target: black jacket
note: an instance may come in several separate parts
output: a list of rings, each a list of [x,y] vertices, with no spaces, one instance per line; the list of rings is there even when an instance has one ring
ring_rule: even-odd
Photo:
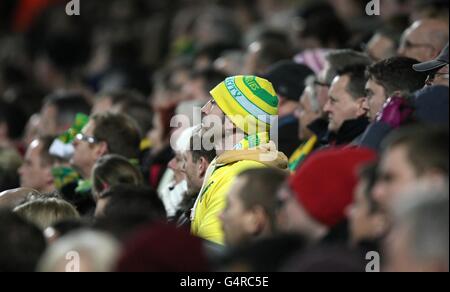
[[[318,138],[318,140],[319,142],[324,141],[325,138],[328,134],[328,122],[327,120],[323,118],[318,118],[320,119],[317,119],[310,124],[308,126],[309,130],[311,130]]]
[[[284,153],[286,156],[290,157],[300,144],[301,142],[298,137],[299,129],[299,123],[297,118],[292,115],[288,116],[280,119],[278,127],[279,131],[278,136],[278,147],[279,151]]]
[[[340,146],[348,144],[355,143],[361,136],[369,125],[371,123],[367,117],[361,117],[361,118],[350,120],[345,121],[337,133],[328,132],[323,139],[322,143],[325,145],[334,146]]]
[[[60,190],[61,196],[62,194],[63,199],[74,205],[81,216],[86,217],[92,217],[95,211],[96,205],[91,191],[87,191],[83,193],[75,192],[78,185],[78,181],[71,183],[66,185]]]

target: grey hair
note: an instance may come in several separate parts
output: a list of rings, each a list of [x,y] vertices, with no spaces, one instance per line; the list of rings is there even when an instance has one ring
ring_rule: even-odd
[[[120,246],[118,242],[108,234],[86,230],[82,230],[70,234],[64,237],[49,247],[41,259],[37,270],[40,272],[57,272],[61,267],[61,263],[67,264],[69,263],[68,256],[74,253],[78,254],[80,260],[79,262],[81,266],[89,266],[89,272],[108,272],[112,271],[120,252]]]
[[[314,113],[318,113],[322,111],[321,110],[320,103],[318,99],[318,95],[316,90],[314,84],[317,80],[317,77],[314,75],[310,75],[312,76],[307,77],[305,81],[305,91],[309,89],[311,94],[307,95],[309,99],[312,109]]]
[[[331,84],[336,76],[339,74],[337,73],[347,67],[354,66],[360,66],[358,65],[366,66],[370,65],[372,62],[369,56],[363,53],[358,52],[350,49],[344,49],[340,50],[335,50],[331,51],[327,54],[326,54],[325,58],[329,65],[329,69],[325,77],[325,83]]]
[[[420,191],[415,194],[405,195],[399,200],[395,206],[394,213],[397,226],[407,227],[411,246],[410,251],[415,260],[425,263],[430,262],[439,262],[446,261],[445,264],[449,267],[449,195],[448,184],[444,191]]]

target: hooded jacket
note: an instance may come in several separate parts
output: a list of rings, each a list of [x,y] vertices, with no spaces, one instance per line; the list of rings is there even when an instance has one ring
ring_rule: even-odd
[[[210,165],[206,174],[203,186],[192,211],[191,218],[192,222],[191,226],[191,230],[193,234],[206,240],[222,245],[224,244],[224,236],[221,222],[219,217],[226,205],[226,198],[232,183],[237,175],[246,170],[256,168],[271,167],[287,171],[288,169],[288,158],[282,153],[277,151],[275,144],[270,142],[253,149],[235,150],[225,152],[214,160]]]

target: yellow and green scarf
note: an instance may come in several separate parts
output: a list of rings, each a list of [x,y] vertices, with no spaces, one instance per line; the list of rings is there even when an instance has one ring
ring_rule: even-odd
[[[292,155],[289,160],[289,168],[291,172],[295,172],[301,164],[312,151],[313,151],[318,140],[318,137],[314,135],[313,137],[312,137],[306,142],[299,147]]]

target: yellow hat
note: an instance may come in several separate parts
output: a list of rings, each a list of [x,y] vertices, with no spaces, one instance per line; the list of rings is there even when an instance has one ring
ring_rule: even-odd
[[[272,84],[265,79],[254,76],[237,76],[230,77],[216,87],[210,92],[213,98],[219,107],[234,124],[236,127],[242,130],[249,135],[255,134],[262,131],[269,132],[272,117],[278,115],[278,107],[279,101]]]

